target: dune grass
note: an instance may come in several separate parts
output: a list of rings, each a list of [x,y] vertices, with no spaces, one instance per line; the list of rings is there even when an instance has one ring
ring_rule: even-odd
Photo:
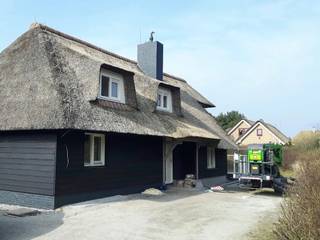
[[[282,205],[281,214],[279,220],[275,226],[274,232],[276,239],[283,240],[301,240],[305,239],[312,240],[320,239],[320,156],[320,132],[304,132],[296,137],[293,142],[293,146],[287,147],[285,150],[284,167],[283,171],[292,174],[296,177],[296,181],[294,185],[289,188]]]

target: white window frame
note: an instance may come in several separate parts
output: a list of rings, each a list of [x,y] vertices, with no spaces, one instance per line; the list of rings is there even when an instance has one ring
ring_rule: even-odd
[[[84,166],[86,167],[101,166],[105,166],[105,136],[104,134],[90,133],[85,133],[86,136],[87,134],[90,138],[90,162],[89,164],[84,162]],[[101,152],[100,154],[101,158],[99,161],[95,161],[94,156],[94,137],[100,137],[101,139]]]
[[[125,103],[124,85],[124,81],[122,75],[103,69],[102,69],[100,73],[100,82],[99,97],[100,99],[109,100],[117,102]],[[109,79],[108,96],[103,96],[102,93],[102,76],[108,77]],[[117,83],[118,85],[118,97],[112,97],[112,83]]]
[[[172,94],[170,90],[162,88],[159,88],[157,94],[157,105],[156,109],[162,111],[172,112]],[[165,107],[163,106],[164,100],[163,102],[164,96],[168,97],[167,98],[167,107]],[[158,105],[159,101],[159,94],[160,96],[160,106]]]
[[[208,146],[207,149],[207,169],[215,169],[216,167],[216,159],[215,148],[210,146]]]

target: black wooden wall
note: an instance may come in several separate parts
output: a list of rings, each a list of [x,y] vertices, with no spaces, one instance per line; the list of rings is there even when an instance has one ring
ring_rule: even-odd
[[[125,194],[139,192],[150,187],[160,187],[163,181],[162,138],[158,137],[111,133],[106,133],[106,165],[99,167],[84,167],[84,145],[84,132],[80,131],[72,131],[58,137],[58,143],[56,181],[56,207],[68,203],[81,201],[110,195],[121,194]],[[66,146],[69,154],[69,162],[68,164]]]
[[[48,133],[22,132],[18,133],[10,132],[6,133],[0,133],[0,190],[4,190],[30,193],[53,196],[54,194],[56,147],[56,135]]]
[[[206,178],[218,176],[225,176],[227,173],[227,150],[221,149],[217,149],[215,150],[216,158],[216,168],[212,169],[208,169],[207,166],[207,147],[203,146],[199,148],[198,162],[199,166],[199,178]]]

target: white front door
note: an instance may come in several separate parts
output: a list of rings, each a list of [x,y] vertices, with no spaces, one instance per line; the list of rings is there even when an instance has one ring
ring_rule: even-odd
[[[164,138],[163,145],[163,179],[165,184],[169,184],[173,183],[173,149],[178,145],[182,143],[181,141],[176,141],[165,139]]]
[[[172,152],[168,154],[167,155],[165,161],[165,184],[169,184],[173,183],[173,157]]]

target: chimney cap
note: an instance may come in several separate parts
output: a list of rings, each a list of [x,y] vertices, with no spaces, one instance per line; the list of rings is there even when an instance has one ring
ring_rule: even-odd
[[[153,30],[150,34],[149,41],[152,42],[154,41],[154,36],[153,36],[155,33]]]

